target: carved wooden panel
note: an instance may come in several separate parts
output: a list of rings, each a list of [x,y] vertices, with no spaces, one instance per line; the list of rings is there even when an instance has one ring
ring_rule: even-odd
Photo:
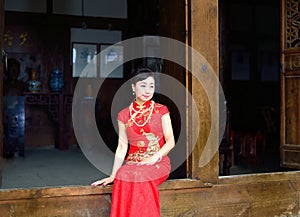
[[[284,112],[285,116],[283,125],[285,126],[284,131],[284,139],[283,143],[281,147],[281,157],[282,165],[286,167],[299,168],[300,150],[300,136],[299,132],[300,128],[300,121],[299,123],[300,115],[300,76],[285,76],[284,81],[284,97],[285,95],[284,102],[285,104],[283,113]]]
[[[286,125],[285,132],[285,144],[300,144],[300,136],[299,132],[300,128],[300,124],[299,120],[300,116],[300,107],[299,103],[300,99],[300,77],[292,76],[285,78],[285,110],[286,115],[285,120],[285,127]]]
[[[286,29],[285,33],[286,37],[285,48],[287,49],[300,47],[299,26],[300,28],[300,12],[299,14],[300,6],[300,1],[298,0],[286,0],[285,3],[285,14],[284,14],[286,18],[285,22],[286,24]]]
[[[59,106],[60,106],[59,98],[59,94],[26,94],[26,104],[30,105],[44,105],[48,107],[48,111],[49,111],[54,121],[58,121]]]
[[[71,113],[73,96],[71,94],[53,93],[25,93],[25,105],[40,106],[45,107],[53,120],[57,123],[58,132],[56,145],[59,149],[63,149],[67,148],[67,144],[65,140],[65,135],[66,131],[65,126],[67,122],[69,122],[70,115]]]
[[[286,72],[296,71],[300,71],[300,54],[298,53],[293,53],[291,54],[286,54],[285,57],[285,61],[284,59],[285,64],[285,68],[284,68]]]
[[[280,150],[281,152],[281,167],[300,168],[300,137],[299,133],[300,127],[300,74],[300,25],[300,0],[281,0],[282,11],[281,22],[282,27],[281,30],[281,57],[283,68],[282,66],[281,79],[281,136],[280,134],[281,142]]]

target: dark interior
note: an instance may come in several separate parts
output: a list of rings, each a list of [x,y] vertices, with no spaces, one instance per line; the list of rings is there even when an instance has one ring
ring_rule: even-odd
[[[278,171],[282,170],[279,165],[279,131],[280,85],[279,81],[280,63],[280,8],[279,1],[265,0],[258,1],[244,0],[234,0],[230,1],[220,0],[219,5],[220,31],[220,78],[227,102],[227,108],[230,113],[229,121],[233,144],[229,173],[220,175]],[[122,32],[122,40],[138,36],[149,35],[155,35],[171,37],[181,41],[185,41],[185,15],[184,4],[165,5],[167,1],[149,0],[127,0],[127,19],[99,17],[62,15],[53,14],[51,1],[47,1],[47,12],[43,14],[25,12],[5,11],[5,29],[6,37],[3,45],[8,46],[10,33],[28,33],[35,45],[29,49],[27,46],[21,53],[14,52],[13,47],[6,53],[9,59],[20,58],[21,54],[29,56],[30,66],[26,69],[29,74],[32,66],[37,63],[38,79],[43,83],[41,92],[52,95],[49,85],[50,74],[57,66],[63,71],[64,81],[64,86],[60,93],[71,97],[78,78],[72,77],[70,28],[97,29]],[[25,157],[27,147],[37,147],[51,145],[55,143],[58,149],[67,149],[69,145],[76,143],[76,139],[72,130],[71,115],[63,116],[56,110],[49,115],[49,108],[40,101],[36,104],[27,106],[26,112],[24,138],[25,146]],[[114,129],[110,114],[110,108],[114,95],[118,89],[130,76],[130,71],[132,67],[143,62],[143,58],[125,64],[123,78],[114,78],[106,79],[101,91],[97,94],[97,101],[101,105],[96,116],[99,123],[105,123],[105,128],[99,127],[99,131],[112,150],[117,146],[117,135]],[[176,138],[182,129],[176,114],[176,106],[166,98],[158,95],[155,99],[166,103],[173,112],[173,123]],[[185,83],[185,71],[177,66],[166,61],[163,66],[163,72],[169,74],[177,70],[180,82]],[[170,176],[176,178],[186,177],[185,163]],[[8,146],[4,153],[6,158],[11,158],[18,149],[14,146]],[[29,93],[24,83],[17,87],[21,91],[16,96],[23,96]],[[8,82],[7,74],[4,80],[4,88],[9,90]],[[57,130],[63,130],[64,138],[57,137]],[[85,82],[93,84],[93,79],[87,77]],[[64,120],[64,128],[60,129],[60,125]],[[241,143],[243,139],[248,141],[246,145]],[[174,22],[174,13],[179,21]],[[250,141],[256,140],[255,144]]]

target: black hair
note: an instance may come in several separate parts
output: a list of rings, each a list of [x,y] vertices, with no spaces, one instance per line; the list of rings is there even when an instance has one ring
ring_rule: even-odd
[[[140,67],[133,70],[131,74],[132,79],[132,83],[135,84],[139,81],[141,81],[147,79],[149,77],[153,77],[155,80],[155,73],[150,68],[146,67],[142,66],[144,67]]]

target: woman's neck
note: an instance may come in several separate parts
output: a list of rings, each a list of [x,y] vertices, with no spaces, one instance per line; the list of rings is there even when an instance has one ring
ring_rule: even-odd
[[[135,99],[135,102],[139,105],[143,105],[148,101],[143,101]]]

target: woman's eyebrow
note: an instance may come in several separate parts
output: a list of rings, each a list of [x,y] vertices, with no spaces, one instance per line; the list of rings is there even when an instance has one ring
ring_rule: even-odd
[[[149,83],[142,81],[141,80],[141,84],[147,84]],[[148,84],[151,85],[154,85],[154,82],[152,82]]]

